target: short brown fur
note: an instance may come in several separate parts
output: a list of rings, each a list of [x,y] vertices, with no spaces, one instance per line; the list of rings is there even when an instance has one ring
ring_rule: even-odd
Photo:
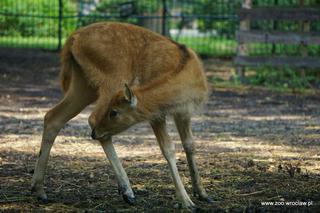
[[[174,154],[174,147],[168,136],[165,127],[165,119],[168,114],[173,115],[187,155],[194,191],[201,199],[208,199],[207,195],[201,184],[193,153],[193,142],[190,121],[192,109],[206,101],[208,89],[201,62],[192,50],[167,38],[140,27],[127,24],[111,22],[104,22],[90,25],[82,28],[73,33],[66,42],[61,55],[61,62],[62,68],[60,74],[61,87],[65,94],[63,100],[46,114],[40,154],[36,167],[32,182],[33,191],[42,199],[47,199],[43,187],[44,174],[51,147],[58,133],[67,121],[78,114],[84,108],[91,103],[96,102],[95,108],[89,118],[89,123],[93,131],[92,137],[99,140],[116,174],[120,188],[126,201],[130,203],[134,196],[126,174],[114,150],[111,140],[112,136],[139,122],[149,121],[154,131],[162,151],[168,161],[170,170],[177,190],[177,194],[184,207],[190,207],[194,205],[186,193],[177,171]]]

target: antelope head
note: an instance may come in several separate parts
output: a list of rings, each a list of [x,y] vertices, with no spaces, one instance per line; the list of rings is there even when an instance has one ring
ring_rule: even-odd
[[[105,113],[93,129],[91,135],[93,139],[107,139],[114,135],[119,133],[127,129],[133,125],[141,121],[141,116],[137,109],[138,102],[137,98],[130,87],[126,83],[123,91],[120,91],[113,96],[107,109]]]

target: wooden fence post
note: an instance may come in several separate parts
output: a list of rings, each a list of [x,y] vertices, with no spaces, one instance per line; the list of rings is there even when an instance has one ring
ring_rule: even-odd
[[[241,42],[238,44],[237,51],[237,56],[246,56],[248,52],[248,50],[247,46],[245,42]],[[250,19],[244,19],[240,21],[240,31],[249,31],[250,29]],[[245,77],[245,67],[243,66],[237,66],[236,68],[237,76],[241,79],[239,80],[243,81]],[[244,9],[251,9],[252,7],[252,0],[243,0],[242,7]]]
[[[278,30],[278,26],[279,24],[277,20],[273,20],[272,23],[272,30],[274,31]],[[275,54],[276,52],[276,43],[272,43],[272,45],[271,54]],[[274,6],[277,6],[279,2],[277,1],[279,0],[274,0]]]
[[[306,20],[302,20],[300,23],[300,28],[302,32],[310,32],[310,21]],[[302,57],[307,57],[308,55],[308,48],[307,44],[303,43],[301,43],[300,46],[300,53]],[[300,76],[303,78],[305,78],[305,69],[303,68],[301,69],[300,70]],[[304,0],[300,0],[300,7],[303,7],[304,5]]]
[[[166,19],[167,13],[167,7],[166,0],[162,0],[162,29],[161,31],[162,35],[167,36],[168,36],[167,33]]]
[[[59,12],[58,28],[58,44],[57,49],[60,50],[62,46],[62,29],[63,13],[63,1],[61,0],[59,0],[59,9],[58,14]]]

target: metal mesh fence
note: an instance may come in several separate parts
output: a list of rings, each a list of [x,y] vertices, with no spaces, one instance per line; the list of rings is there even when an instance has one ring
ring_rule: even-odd
[[[166,35],[179,42],[187,45],[203,55],[218,56],[231,56],[235,54],[236,48],[235,32],[239,24],[236,14],[237,9],[241,7],[241,0],[0,0],[0,47],[36,48],[49,49],[60,49],[66,38],[71,32],[80,27],[98,21],[118,21],[136,24]],[[266,23],[252,23],[253,28],[258,29],[296,29],[299,25],[290,22],[284,23],[264,22]],[[295,6],[299,5],[300,0],[253,0],[253,6]],[[260,54],[269,53],[274,50],[275,46],[267,44],[254,44],[250,47],[252,54]],[[275,50],[279,52],[284,52],[289,54],[296,51],[295,47],[277,45]],[[315,0],[305,0],[305,5],[320,5],[319,1]],[[320,32],[320,23],[312,23],[311,30]],[[314,53],[319,54],[319,48],[315,47]]]

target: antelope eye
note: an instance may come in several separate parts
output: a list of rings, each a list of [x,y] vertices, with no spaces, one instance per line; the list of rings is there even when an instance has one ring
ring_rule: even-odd
[[[111,110],[110,112],[110,116],[109,114],[110,118],[114,118],[119,114],[118,111],[114,110]]]

